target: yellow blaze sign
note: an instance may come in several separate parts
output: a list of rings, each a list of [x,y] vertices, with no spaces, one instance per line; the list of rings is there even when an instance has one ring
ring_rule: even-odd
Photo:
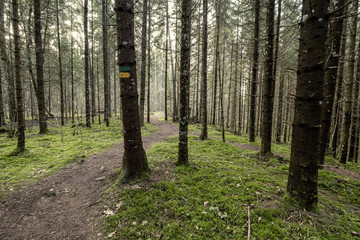
[[[120,74],[120,78],[130,78],[130,73],[128,72],[120,72],[119,76]]]

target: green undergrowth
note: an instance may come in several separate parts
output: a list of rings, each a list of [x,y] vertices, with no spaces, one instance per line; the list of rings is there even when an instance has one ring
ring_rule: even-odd
[[[13,191],[22,184],[33,181],[45,175],[51,174],[68,163],[75,162],[82,163],[86,157],[105,150],[121,142],[122,140],[122,125],[119,119],[111,119],[110,127],[106,127],[105,124],[93,124],[91,128],[84,127],[84,123],[68,124],[62,127],[55,121],[49,121],[49,133],[44,135],[38,134],[38,128],[33,126],[27,128],[26,135],[26,151],[22,154],[16,154],[17,137],[9,138],[5,133],[0,135],[0,197],[6,192]],[[143,135],[148,135],[158,129],[152,125],[147,125],[142,129]]]
[[[229,130],[225,130],[225,139],[226,141],[238,144],[243,145],[255,146],[260,148],[261,142],[260,138],[258,136],[255,140],[255,142],[249,142],[249,137],[247,134],[237,135],[233,133]],[[273,143],[272,146],[272,151],[275,153],[283,155],[290,155],[290,145],[286,143],[277,144]],[[222,139],[222,133],[220,127],[215,125],[208,125],[208,136],[213,138]],[[189,131],[192,132],[201,132],[201,124],[191,124],[193,125],[189,125]]]
[[[175,167],[178,143],[176,138],[171,138],[155,145],[147,152],[148,159],[152,169],[157,169],[152,174],[163,175],[167,173],[166,179],[150,184],[146,181],[129,188],[118,188],[115,200],[106,212],[104,231],[106,237],[116,239],[247,239],[248,234],[249,218],[251,226],[251,239],[354,239],[352,232],[360,232],[360,181],[344,177],[326,170],[320,170],[319,177],[319,206],[316,212],[306,212],[292,205],[286,196],[286,186],[288,170],[288,163],[277,159],[271,159],[265,162],[255,158],[256,151],[245,150],[218,140],[198,141],[197,137],[189,136],[189,153],[190,165],[186,167]]]

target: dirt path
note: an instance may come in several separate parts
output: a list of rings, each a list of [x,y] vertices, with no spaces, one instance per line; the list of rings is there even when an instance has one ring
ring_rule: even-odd
[[[99,216],[98,208],[99,202],[105,190],[109,188],[110,184],[107,180],[113,177],[115,173],[115,169],[120,167],[123,153],[123,144],[120,144],[107,151],[90,157],[82,164],[72,164],[68,165],[58,172],[39,181],[22,188],[20,191],[9,197],[5,203],[0,206],[0,240],[15,239],[96,239],[98,232],[93,219]],[[145,149],[149,149],[153,144],[164,140],[169,137],[178,133],[177,127],[173,125],[161,122],[154,117],[151,122],[158,127],[159,131],[149,136],[143,138],[144,145]]]

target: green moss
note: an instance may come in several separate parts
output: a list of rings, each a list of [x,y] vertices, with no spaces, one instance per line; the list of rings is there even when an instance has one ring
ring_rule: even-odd
[[[106,150],[122,141],[122,127],[121,122],[117,119],[112,119],[110,127],[106,127],[105,125],[93,124],[91,128],[78,128],[75,134],[71,124],[59,127],[57,122],[49,121],[49,133],[44,135],[38,134],[38,127],[33,127],[27,128],[26,135],[26,152],[22,154],[14,154],[17,143],[17,138],[8,138],[6,134],[0,134],[0,197],[5,191],[14,190],[21,184],[33,181],[45,175],[50,174],[67,164],[71,162],[77,162],[80,164],[89,156],[102,151]],[[142,130],[144,136],[158,130],[154,125],[147,125]]]
[[[229,144],[216,140],[198,141],[197,137],[189,136],[189,153],[190,165],[177,167],[173,165],[176,161],[177,155],[177,138],[171,138],[161,143],[154,145],[147,153],[150,164],[154,169],[162,169],[172,173],[166,180],[150,185],[144,185],[137,189],[130,189],[118,190],[116,201],[113,207],[116,214],[106,218],[105,233],[115,232],[115,239],[247,239],[248,215],[247,207],[250,206],[251,230],[252,239],[352,239],[351,231],[360,232],[358,181],[348,179],[344,182],[337,183],[342,177],[328,171],[320,171],[319,182],[320,199],[318,211],[310,213],[302,211],[285,199],[286,184],[288,171],[288,164],[273,158],[266,162],[256,159],[254,151],[245,151]],[[116,209],[115,204],[121,203],[120,209]],[[334,184],[341,184],[331,190]]]

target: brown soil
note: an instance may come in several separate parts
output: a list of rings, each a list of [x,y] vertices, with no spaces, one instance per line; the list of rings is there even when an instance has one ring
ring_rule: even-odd
[[[123,144],[120,144],[107,151],[90,157],[82,164],[72,164],[68,165],[58,172],[35,183],[25,186],[16,193],[7,197],[6,202],[0,206],[0,240],[15,239],[97,239],[99,230],[95,220],[100,216],[99,208],[100,202],[104,192],[111,186],[112,180],[116,174],[116,169],[121,166],[123,151]],[[143,138],[144,148],[149,149],[153,144],[164,140],[170,136],[176,135],[178,131],[176,126],[164,123],[154,118],[151,122],[158,127],[159,131],[149,136]],[[150,180],[161,178],[162,172],[154,171]]]
[[[358,180],[360,180],[360,173],[356,172],[348,171],[350,170],[345,169],[345,167],[341,166],[335,166],[325,165],[324,168],[325,169],[333,172],[337,174],[342,175],[346,177]]]

